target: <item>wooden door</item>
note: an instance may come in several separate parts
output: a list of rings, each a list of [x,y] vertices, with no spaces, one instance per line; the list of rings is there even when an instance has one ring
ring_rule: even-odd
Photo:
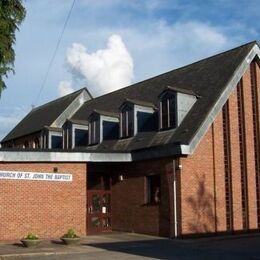
[[[111,222],[111,193],[110,191],[102,190],[90,190],[92,191],[88,191],[88,224],[88,234],[95,234],[105,232],[110,232],[112,231]]]

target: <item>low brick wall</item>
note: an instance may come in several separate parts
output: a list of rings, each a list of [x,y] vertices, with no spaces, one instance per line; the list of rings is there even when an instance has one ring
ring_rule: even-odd
[[[52,238],[59,237],[66,232],[68,228],[74,228],[79,235],[86,235],[86,178],[87,174],[86,163],[0,163],[0,170],[37,172],[54,173],[54,166],[58,169],[58,173],[68,173],[72,174],[73,178],[72,182],[39,181],[27,180],[6,180],[0,179],[0,218],[1,222],[0,227],[0,240],[13,240],[22,238],[29,232],[37,233],[42,238]]]

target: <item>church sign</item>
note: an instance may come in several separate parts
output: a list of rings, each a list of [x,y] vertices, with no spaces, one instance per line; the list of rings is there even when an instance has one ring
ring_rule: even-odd
[[[62,173],[50,173],[32,172],[12,171],[0,171],[0,180],[24,180],[43,181],[48,181],[67,182],[71,182],[72,180],[72,174]]]

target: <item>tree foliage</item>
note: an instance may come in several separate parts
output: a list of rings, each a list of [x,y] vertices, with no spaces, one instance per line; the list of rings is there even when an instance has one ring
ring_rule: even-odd
[[[13,46],[16,40],[15,33],[21,23],[25,17],[26,11],[22,4],[22,0],[0,0],[0,96],[6,85],[4,81],[4,77],[8,77],[8,72],[14,72],[14,68],[15,52]]]

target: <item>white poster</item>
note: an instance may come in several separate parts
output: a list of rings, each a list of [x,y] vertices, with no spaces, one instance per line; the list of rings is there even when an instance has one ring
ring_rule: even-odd
[[[72,180],[72,174],[62,173],[51,173],[31,172],[11,171],[0,171],[0,180],[25,180],[44,181],[50,181],[67,182],[71,182]]]

